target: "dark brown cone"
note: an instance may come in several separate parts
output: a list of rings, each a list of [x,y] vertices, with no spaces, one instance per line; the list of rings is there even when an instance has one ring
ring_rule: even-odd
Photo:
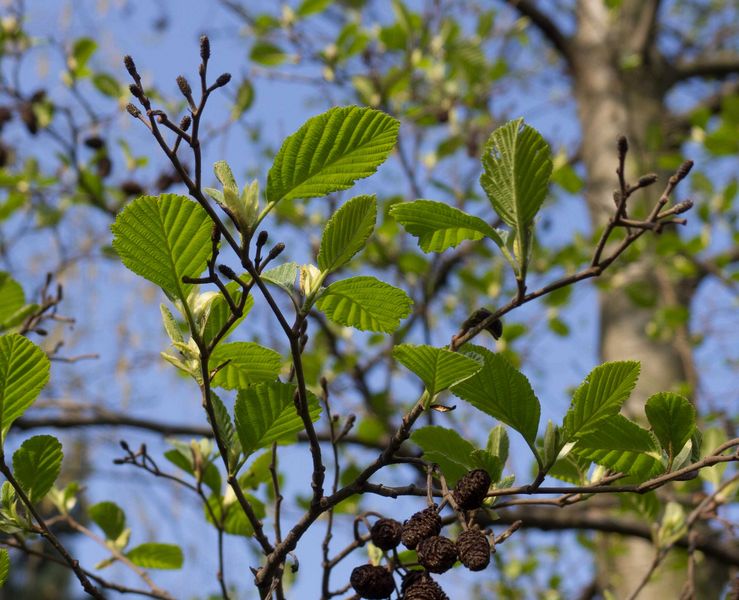
[[[387,518],[383,518],[375,522],[370,531],[371,539],[374,545],[383,550],[390,550],[396,548],[400,542],[403,526],[396,520]]]
[[[472,510],[480,507],[486,495],[491,483],[491,479],[488,473],[482,469],[475,469],[467,473],[458,481],[453,494],[453,498],[460,510]]]
[[[362,598],[379,600],[387,598],[392,594],[395,589],[392,573],[383,567],[366,564],[353,569],[350,578],[350,583],[355,592]]]
[[[433,536],[419,542],[417,548],[418,562],[430,572],[435,573],[443,573],[449,570],[453,566],[457,559],[457,552],[456,545],[448,538],[441,536]]]
[[[429,507],[412,515],[403,525],[401,539],[402,543],[409,549],[415,549],[419,542],[422,540],[439,534],[441,530],[441,519],[438,514],[435,507]]]
[[[120,184],[120,189],[125,195],[130,196],[139,195],[143,193],[143,188],[140,184],[135,181],[131,180],[127,180]]]
[[[450,600],[444,592],[442,588],[426,573],[417,571],[412,571],[404,579],[402,585],[402,600]]]
[[[468,529],[460,534],[456,542],[457,552],[460,560],[465,567],[472,571],[479,571],[483,570],[489,565],[491,552],[489,543],[487,538],[482,532],[477,529]]]

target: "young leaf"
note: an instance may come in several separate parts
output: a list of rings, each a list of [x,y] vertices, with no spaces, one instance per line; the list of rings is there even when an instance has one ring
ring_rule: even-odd
[[[480,370],[481,364],[470,357],[444,349],[423,345],[402,344],[393,348],[393,357],[420,378],[424,383],[430,398],[453,385],[462,381]]]
[[[423,450],[423,456],[426,461],[438,464],[449,485],[454,485],[458,479],[471,469],[471,458],[475,448],[472,444],[463,438],[454,430],[436,426],[427,426],[415,430],[411,436],[411,440]]]
[[[116,540],[124,532],[126,520],[124,511],[115,503],[109,501],[105,501],[96,504],[89,507],[88,514],[93,521],[100,527],[108,540]]]
[[[211,250],[210,238],[212,222],[202,207],[182,196],[167,194],[156,197],[144,195],[135,200],[120,213],[111,228],[114,235],[113,247],[130,270],[161,287],[172,298],[178,298],[185,302],[192,286],[181,281],[183,276],[197,277],[204,269]]]
[[[414,201],[396,204],[391,207],[390,213],[398,222],[402,224],[408,233],[418,238],[418,245],[425,252],[442,252],[450,247],[454,247],[465,240],[477,240],[487,237],[491,239],[500,247],[504,246],[500,233],[480,218],[468,214],[456,208],[440,202],[425,200]]]
[[[655,456],[658,450],[654,440],[648,431],[619,414],[615,414],[599,421],[598,426],[580,434],[572,452],[613,470],[628,473],[640,479],[648,479],[661,473],[664,469],[659,459]]]
[[[127,552],[126,556],[131,562],[140,567],[150,569],[181,569],[184,560],[182,551],[180,547],[172,544],[154,543],[144,543]]]
[[[203,339],[207,342],[211,340],[215,337],[231,316],[231,310],[225,297],[219,292],[212,302],[202,332]],[[246,300],[242,314],[238,319],[236,319],[222,339],[225,339],[243,320],[249,314],[254,304],[254,299],[250,294]],[[238,305],[241,299],[242,291],[242,287],[236,282],[230,282],[225,286],[234,303]]]
[[[4,548],[0,549],[0,588],[4,586],[8,578],[10,570],[10,562],[9,555],[8,551]]]
[[[253,384],[276,379],[281,369],[281,356],[275,351],[252,342],[234,342],[218,345],[211,356],[210,367],[215,368],[225,364],[216,374],[213,380],[213,385],[227,389],[243,388]]]
[[[404,291],[370,276],[359,276],[338,281],[327,287],[320,296],[316,304],[317,308],[326,314],[329,319],[339,324],[367,331],[392,333],[399,327],[400,321],[410,314],[412,301]]]
[[[329,220],[324,229],[317,259],[319,270],[324,271],[335,271],[347,262],[364,247],[375,226],[377,209],[375,195],[361,195],[353,198],[341,207]]]
[[[8,273],[0,271],[0,324],[4,323],[17,311],[25,305],[25,298],[23,289],[20,284],[10,277]]]
[[[183,335],[174,317],[168,307],[164,304],[160,304],[160,310],[165,331],[172,342],[173,343],[184,343]]]
[[[244,512],[234,498],[232,502],[227,502],[225,498],[220,498],[215,495],[208,497],[208,507],[204,507],[204,513],[207,522],[214,524],[211,510],[216,520],[223,523],[223,529],[225,533],[246,537],[251,537],[254,533],[253,527],[246,516]],[[262,520],[266,515],[266,510],[263,502],[250,494],[244,494],[252,508],[257,518]]]
[[[482,356],[485,364],[477,373],[451,388],[451,392],[486,413],[517,430],[533,449],[536,438],[540,414],[540,404],[527,378],[513,367],[501,356],[482,347],[465,345],[465,353]]]
[[[488,438],[487,447],[487,451],[491,454],[498,457],[502,465],[506,463],[509,451],[509,440],[506,428],[502,425],[496,425],[491,431]]]
[[[298,273],[298,265],[292,261],[267,270],[261,274],[262,279],[269,283],[276,285],[289,292],[294,290],[295,281]]]
[[[266,195],[269,202],[275,203],[283,199],[312,198],[351,187],[356,180],[370,176],[387,157],[395,144],[400,122],[384,113],[373,109],[349,106],[334,108],[310,119],[295,133],[287,138],[280,149],[268,174]]]
[[[239,391],[234,408],[236,430],[239,437],[244,455],[248,456],[258,449],[269,445],[273,442],[281,440],[304,429],[302,420],[297,411],[293,399],[296,389],[295,385],[274,381],[253,386]],[[317,397],[309,393],[309,411],[312,421],[316,421],[321,413]]]
[[[669,392],[663,392],[651,396],[647,401],[645,407],[646,416],[655,435],[671,461],[681,450],[692,436],[695,429],[696,412],[694,406],[685,398],[677,394]]]
[[[484,170],[480,181],[495,210],[504,222],[521,235],[531,222],[541,206],[546,195],[552,168],[551,150],[541,135],[520,118],[509,122],[494,131],[486,144],[482,160]]]
[[[637,361],[607,362],[593,369],[575,392],[570,408],[564,418],[564,437],[565,441],[575,438],[582,434],[590,431],[605,419],[618,413],[621,407],[634,388],[639,375],[640,365]]]
[[[43,499],[52,487],[60,472],[63,455],[61,442],[51,435],[38,435],[25,440],[13,455],[13,469],[14,475],[32,503],[38,503]]]
[[[35,400],[41,390],[48,382],[50,364],[49,359],[43,351],[26,338],[18,334],[0,335],[0,441],[4,441],[8,430],[14,421],[22,415],[25,411]]]

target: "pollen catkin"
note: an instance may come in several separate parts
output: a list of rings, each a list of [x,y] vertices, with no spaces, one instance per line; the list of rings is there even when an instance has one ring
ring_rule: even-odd
[[[383,518],[375,522],[370,531],[371,540],[374,545],[383,550],[391,550],[397,547],[400,542],[402,533],[402,524],[395,520],[388,518]]]
[[[456,541],[457,553],[460,560],[465,567],[472,571],[479,571],[483,570],[489,565],[491,552],[489,542],[486,536],[478,529],[474,528],[470,528],[460,534]]]
[[[419,563],[432,573],[443,573],[449,570],[453,566],[457,559],[457,551],[455,543],[443,536],[433,536],[419,542],[417,549],[417,554]]]
[[[491,479],[488,473],[482,469],[475,469],[467,473],[458,481],[453,494],[453,498],[460,510],[472,510],[480,507],[486,495],[491,483]]]
[[[441,530],[441,519],[434,506],[425,509],[414,514],[403,524],[401,538],[402,543],[409,549],[415,549],[419,542],[422,540],[439,534]]]
[[[366,564],[353,569],[350,578],[350,583],[355,592],[362,598],[371,599],[384,599],[389,597],[395,589],[392,573],[383,567]]]

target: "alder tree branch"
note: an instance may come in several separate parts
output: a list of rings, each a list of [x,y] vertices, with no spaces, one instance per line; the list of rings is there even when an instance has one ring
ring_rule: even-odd
[[[572,67],[574,63],[574,55],[572,46],[570,41],[564,34],[550,16],[536,6],[535,2],[531,0],[506,0],[507,3],[518,11],[521,15],[529,18],[531,22],[558,52],[569,67]]]
[[[725,51],[696,56],[689,59],[678,60],[673,69],[673,77],[676,82],[683,81],[694,77],[705,78],[720,78],[725,77],[739,73],[739,54],[731,51]]]

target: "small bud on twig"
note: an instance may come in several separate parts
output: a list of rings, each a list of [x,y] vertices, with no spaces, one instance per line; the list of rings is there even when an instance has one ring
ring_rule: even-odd
[[[141,87],[136,84],[129,84],[129,89],[132,95],[137,98],[139,99],[143,98],[144,94],[143,89],[142,91]]]
[[[675,176],[675,183],[679,182],[686,177],[692,168],[694,164],[692,160],[687,160],[681,164],[681,165],[675,173],[674,178]]]
[[[210,44],[209,39],[206,35],[202,35],[200,39],[200,53],[201,59],[205,62],[209,61],[210,55]]]
[[[691,209],[694,205],[693,201],[689,200],[685,200],[676,204],[672,207],[672,211],[676,214],[681,214]]]
[[[650,173],[639,178],[638,183],[638,187],[646,187],[656,182],[658,178],[657,174],[653,173]]]
[[[273,247],[270,251],[266,259],[266,263],[270,261],[277,257],[278,255],[284,251],[285,247],[284,243],[280,242]]]
[[[622,160],[628,152],[628,141],[626,137],[622,135],[623,136],[619,136],[617,144],[619,156]]]
[[[218,265],[218,271],[223,275],[228,278],[233,280],[236,279],[236,275],[234,271],[229,267],[227,265],[221,264],[222,265]]]
[[[220,241],[221,237],[221,232],[217,225],[214,223],[211,229],[211,240],[213,243],[217,243]]]
[[[261,247],[265,245],[268,239],[268,233],[266,230],[262,230],[258,235],[256,243],[258,247]]]
[[[131,77],[137,80],[139,79],[139,75],[134,62],[130,55],[124,55],[124,64],[126,69]]]
[[[217,89],[226,85],[229,83],[232,77],[230,73],[222,73],[216,80],[211,89]]]
[[[126,109],[129,114],[135,118],[140,118],[141,116],[141,112],[136,106],[131,103],[127,103]]]
[[[183,131],[187,131],[188,130],[190,126],[192,121],[190,116],[189,115],[185,115],[181,120],[179,126]]]
[[[192,95],[192,91],[191,87],[189,83],[185,77],[181,75],[179,75],[176,80],[179,88],[181,92],[185,97],[189,99]]]

